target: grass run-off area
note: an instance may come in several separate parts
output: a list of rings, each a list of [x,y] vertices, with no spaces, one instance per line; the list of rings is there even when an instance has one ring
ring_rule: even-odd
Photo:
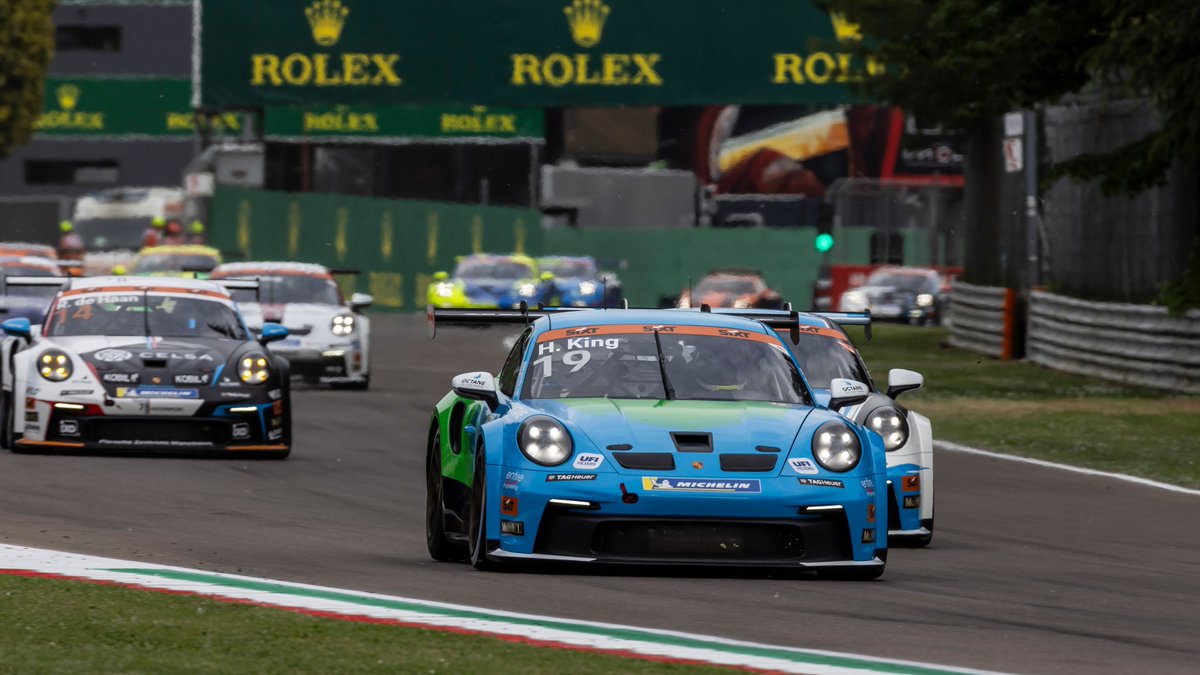
[[[875,324],[872,342],[853,334],[878,385],[884,389],[889,368],[902,367],[923,373],[926,388],[902,396],[899,401],[931,419],[935,439],[955,442],[989,450],[1055,461],[1085,467],[1136,475],[1190,487],[1200,487],[1200,397],[1179,395],[1059,372],[1022,361],[1001,361],[950,348],[946,330]]]
[[[494,638],[308,616],[284,610],[73,581],[0,575],[0,672],[34,674],[85,673],[463,673],[729,673],[727,669],[689,666],[518,644]]]

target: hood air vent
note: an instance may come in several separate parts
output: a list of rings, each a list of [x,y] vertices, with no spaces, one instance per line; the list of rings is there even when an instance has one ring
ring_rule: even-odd
[[[713,452],[712,439],[711,433],[679,432],[672,432],[670,434],[678,452],[703,453],[709,453]]]

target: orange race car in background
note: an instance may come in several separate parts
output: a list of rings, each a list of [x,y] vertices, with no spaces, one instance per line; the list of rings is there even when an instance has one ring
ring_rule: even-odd
[[[683,308],[698,307],[703,304],[713,308],[747,308],[778,309],[784,306],[783,297],[776,291],[770,288],[758,270],[738,268],[714,269],[691,289],[684,289],[676,306]]]

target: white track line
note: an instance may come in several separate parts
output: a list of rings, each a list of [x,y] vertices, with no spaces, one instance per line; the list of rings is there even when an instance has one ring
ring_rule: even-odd
[[[934,447],[939,450],[964,453],[1017,462],[1067,471],[1080,474],[1114,479],[1183,494],[1200,496],[1200,490],[1179,486],[1130,475],[1091,469],[1015,455],[998,453],[946,441],[934,441]]]

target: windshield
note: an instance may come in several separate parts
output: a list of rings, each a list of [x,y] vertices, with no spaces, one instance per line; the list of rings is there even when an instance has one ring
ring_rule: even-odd
[[[160,272],[170,272],[206,270],[211,270],[220,262],[212,256],[197,254],[182,254],[152,253],[145,255],[139,256],[133,267],[132,274],[142,274]]]
[[[774,336],[712,327],[666,326],[606,326],[602,327],[550,331],[539,338],[527,369],[523,397],[529,399],[589,398],[754,401],[802,404],[810,402],[802,379],[782,344]]]
[[[150,335],[158,337],[221,338],[247,340],[244,328],[231,306],[216,300],[153,293],[126,292],[122,293],[102,293],[60,298],[47,321],[45,334],[52,336],[69,336],[112,335],[117,336]]]
[[[549,259],[539,260],[539,266],[543,271],[547,271],[559,278],[568,278],[591,277],[596,276],[596,268],[592,261],[584,259],[563,259],[559,260]]]
[[[706,278],[699,283],[694,290],[695,295],[701,295],[711,293],[729,293],[742,295],[756,293],[758,289],[757,280],[749,277],[718,277],[716,278]]]
[[[466,279],[506,279],[517,280],[530,278],[534,275],[531,266],[525,263],[513,260],[499,259],[467,259],[458,264],[454,273],[455,277]]]
[[[340,290],[335,281],[331,279],[308,275],[244,276],[231,276],[221,275],[215,278],[256,280],[260,283],[258,292],[244,289],[236,289],[230,292],[238,303],[284,304],[305,303],[342,306],[343,302]]]
[[[12,296],[42,298],[49,298],[53,296],[60,290],[60,286],[13,286],[5,285],[5,295]],[[41,267],[18,265],[0,266],[0,274],[7,276],[36,277],[49,277],[60,276],[57,271],[51,271]]]
[[[789,345],[811,387],[821,389],[830,389],[832,379],[839,378],[851,379],[866,384],[870,384],[869,376],[858,357],[856,349],[846,336],[839,331],[831,329],[820,329],[820,334],[801,333],[799,343],[792,346],[790,339],[780,335]]]
[[[74,222],[75,230],[83,240],[85,249],[91,251],[125,249],[136,250],[141,248],[144,230],[150,226],[151,217],[134,217],[132,218],[110,218],[82,219]]]
[[[926,292],[937,287],[936,280],[929,276],[920,274],[889,272],[875,272],[868,277],[865,285],[872,286],[892,287],[903,291],[916,292]]]

